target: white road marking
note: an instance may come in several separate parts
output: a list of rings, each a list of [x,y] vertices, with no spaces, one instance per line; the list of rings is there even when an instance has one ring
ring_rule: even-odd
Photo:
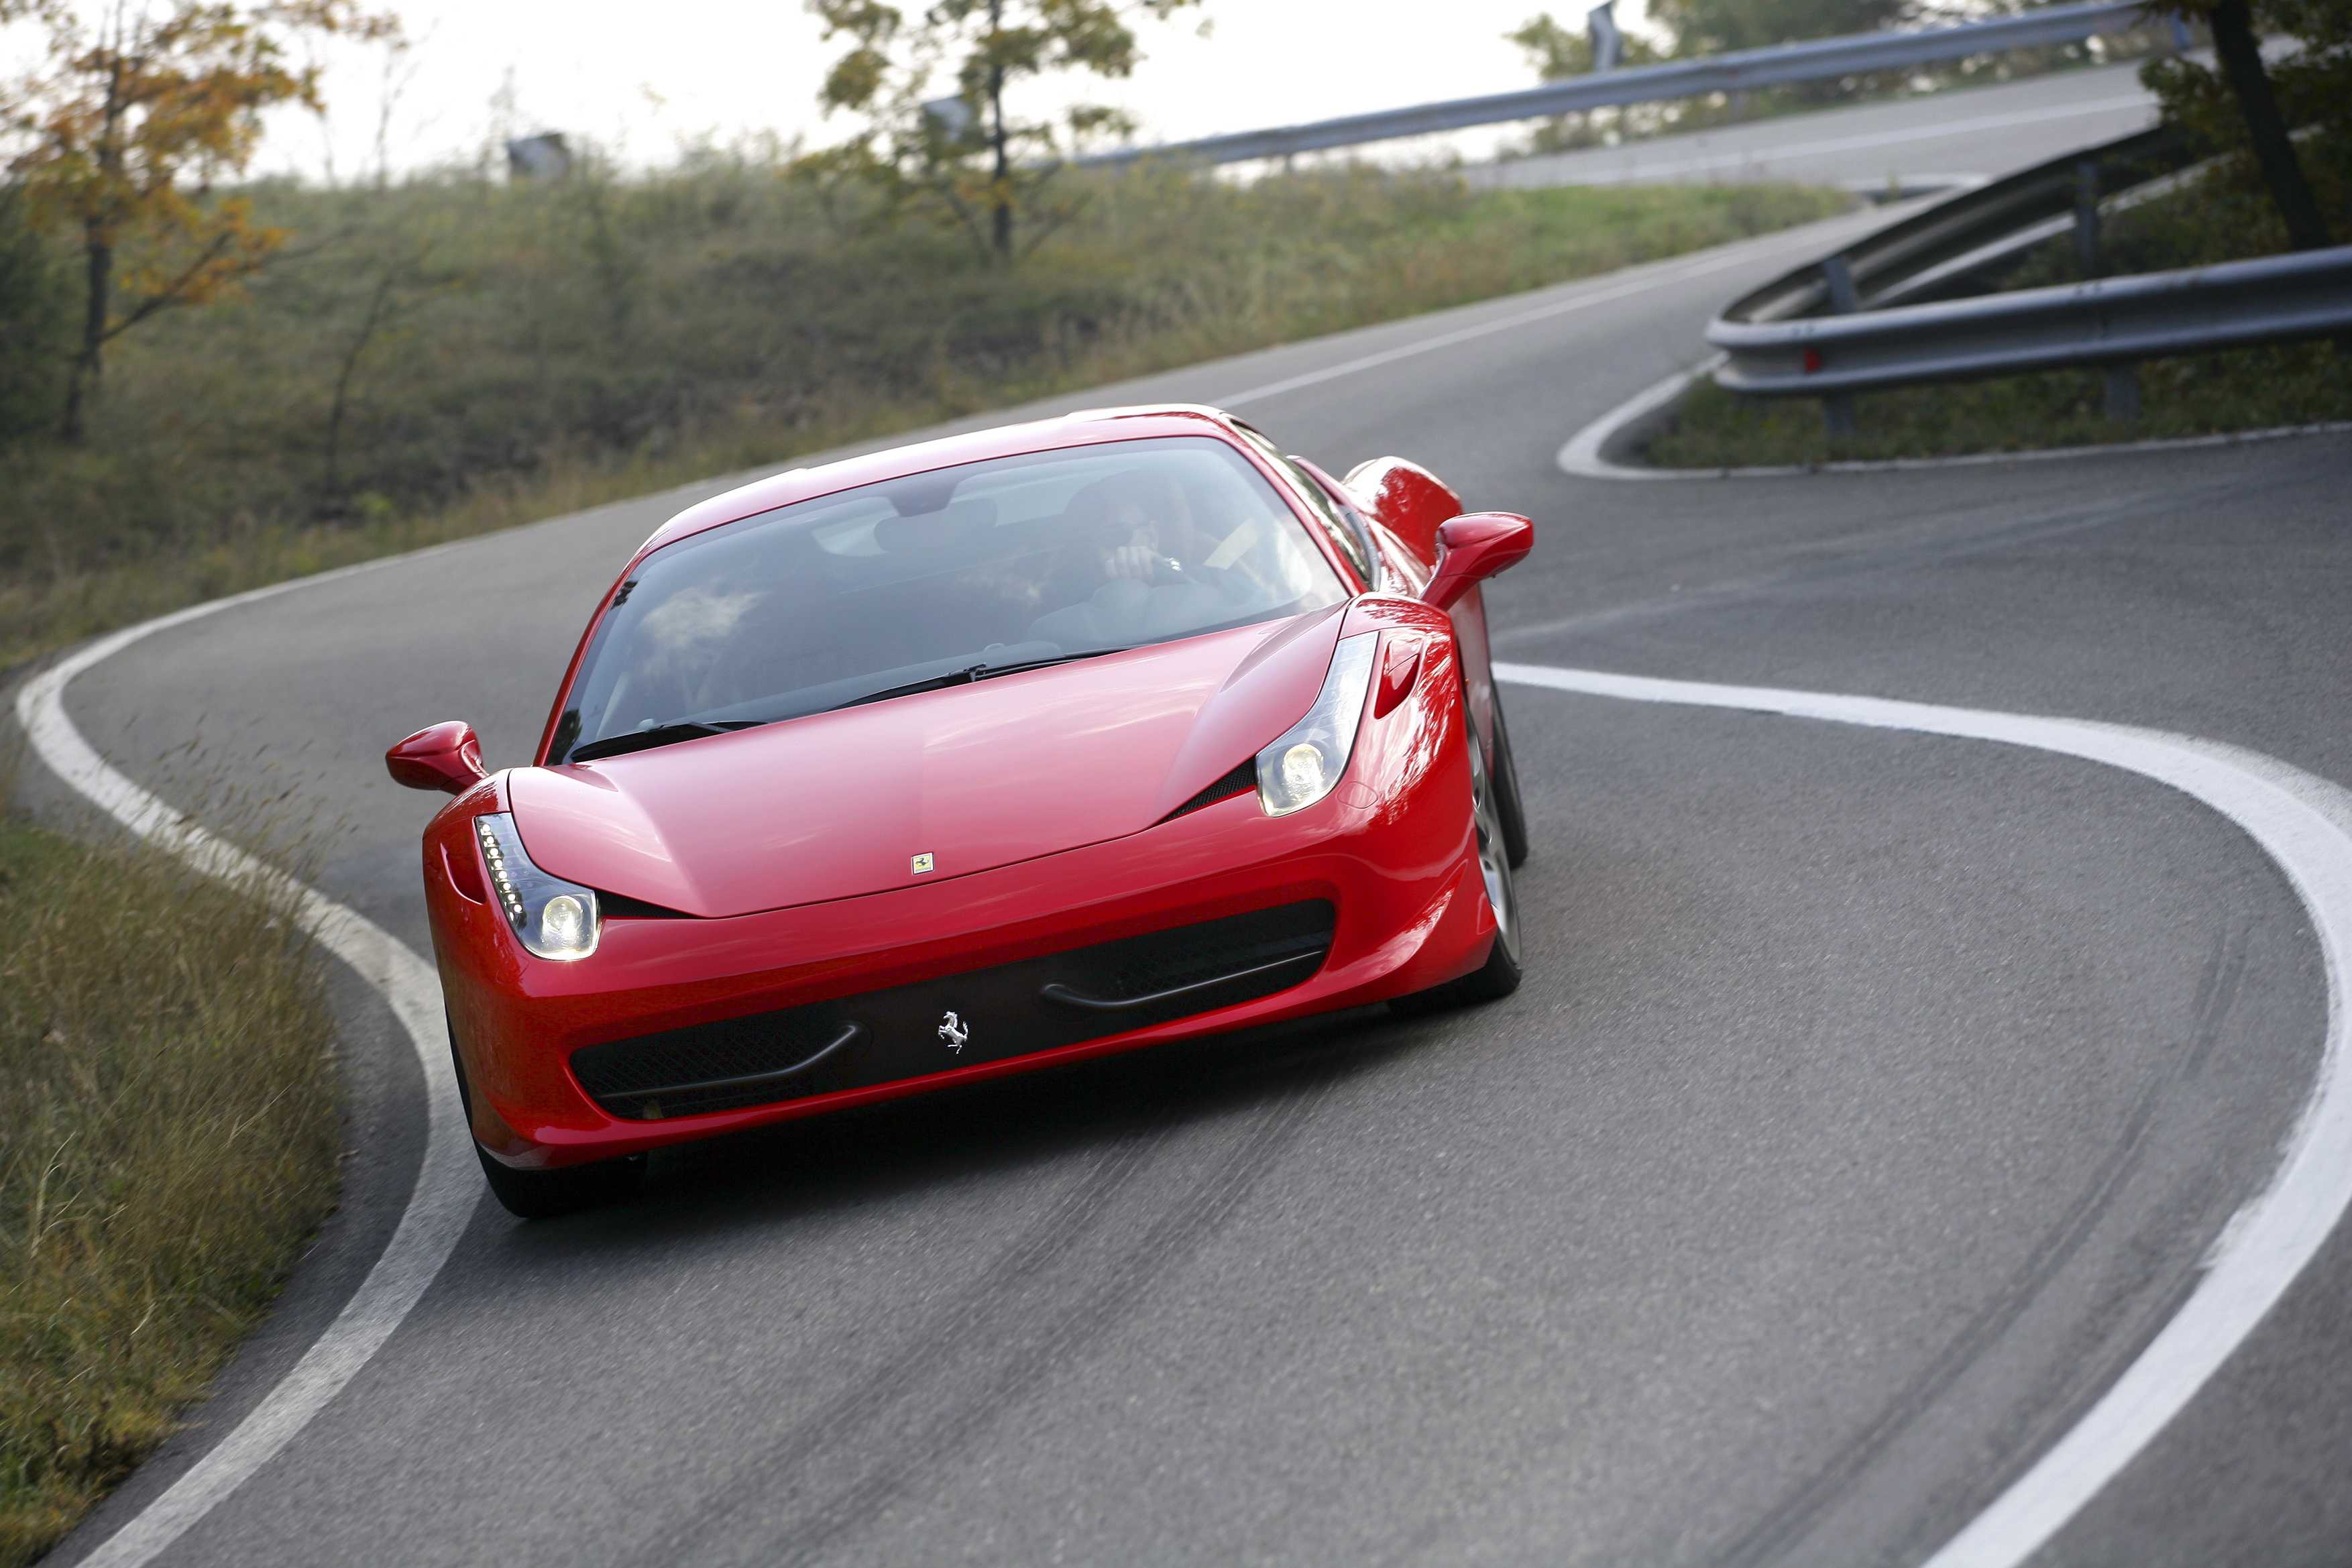
[[[1724,363],[1727,356],[1717,353],[1692,369],[1676,371],[1639,392],[1577,431],[1556,455],[1556,465],[1570,477],[1631,479],[1717,478],[1718,471],[1674,469],[1620,464],[1603,456],[1604,447],[1629,426],[1677,399],[1696,380]]]
[[[1962,709],[1871,698],[1643,678],[1596,671],[1498,662],[1495,674],[1503,680],[1620,700],[1730,709],[2021,745],[2105,763],[2178,788],[2243,829],[2282,868],[2305,906],[2326,964],[2327,1018],[2317,1074],[2269,1185],[2237,1212],[2204,1260],[2202,1277],[2179,1310],[2085,1415],[2000,1496],[1932,1557],[1926,1568],[2015,1568],[2042,1548],[2168,1425],[2264,1319],[2352,1205],[2352,792],[2260,753],[2164,731],[2092,721]]]
[[[483,1187],[459,1113],[436,974],[414,951],[375,924],[204,830],[110,766],[77,731],[62,706],[63,690],[76,676],[143,637],[230,607],[383,564],[372,563],[198,605],[100,638],[25,683],[15,708],[36,752],[64,782],[137,835],[169,850],[207,874],[238,885],[265,885],[292,896],[309,931],[384,998],[410,1038],[425,1078],[428,1132],[417,1182],[393,1237],[341,1310],[283,1379],[203,1458],[81,1562],[80,1568],[138,1568],[163,1551],[273,1457],[343,1388],[396,1329],[443,1267],[478,1204]]]
[[[1810,225],[1801,230],[1786,231],[1739,243],[1696,264],[1668,265],[1620,283],[1590,289],[1530,309],[1485,321],[1277,381],[1206,400],[1213,406],[1227,408],[1349,376],[1418,355],[1579,311],[1658,287],[1690,280],[1752,261],[1759,255],[1792,246],[1801,237],[1808,247],[1818,243]]]
[[[1571,478],[1639,481],[1781,478],[1829,473],[1876,473],[1936,469],[2215,447],[2352,431],[2352,422],[2326,422],[2198,436],[2018,451],[1974,453],[1932,458],[1835,461],[1811,465],[1782,465],[1705,468],[1675,468],[1620,463],[1604,455],[1605,448],[1628,426],[1679,397],[1687,387],[1725,362],[1717,353],[1691,369],[1675,371],[1579,429],[1558,451],[1555,466]]]

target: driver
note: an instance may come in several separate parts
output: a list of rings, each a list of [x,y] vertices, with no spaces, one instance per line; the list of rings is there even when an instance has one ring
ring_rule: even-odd
[[[1169,476],[1147,471],[1135,471],[1098,479],[1076,494],[1066,512],[1096,553],[1096,563],[1104,580],[1126,579],[1146,582],[1182,570],[1184,561],[1199,559],[1197,531],[1184,489]]]

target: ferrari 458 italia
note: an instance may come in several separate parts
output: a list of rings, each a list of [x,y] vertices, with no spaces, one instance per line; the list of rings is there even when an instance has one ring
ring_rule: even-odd
[[[775,476],[688,509],[644,543],[589,618],[530,765],[488,773],[467,725],[436,724],[391,748],[394,778],[453,795],[424,833],[424,884],[465,1111],[493,1192],[517,1214],[548,1214],[614,1191],[655,1147],[1090,1057],[1383,1000],[1416,1006],[1499,998],[1517,986],[1522,954],[1512,875],[1527,839],[1509,742],[1492,679],[1480,584],[1528,553],[1532,525],[1511,513],[1463,514],[1455,493],[1412,463],[1383,458],[1337,481],[1218,410],[1169,406],[1101,411],[930,442]]]

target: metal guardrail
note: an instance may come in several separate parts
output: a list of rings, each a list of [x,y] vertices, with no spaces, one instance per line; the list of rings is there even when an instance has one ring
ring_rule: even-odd
[[[1814,395],[2021,373],[2063,366],[2126,366],[2139,360],[2352,332],[2352,245],[2200,268],[2007,292],[1971,299],[1762,325],[1717,321],[1707,339],[1730,356],[1716,377],[1727,389],[1751,394]]]
[[[1086,166],[1120,166],[1149,159],[1210,164],[1261,159],[1628,104],[1669,100],[1917,67],[2021,47],[2058,45],[2147,25],[2151,13],[2142,0],[2092,0],[1935,28],[1852,35],[1582,76],[1530,89],[1143,148],[1129,148],[1081,157],[1075,162]]]
[[[1949,198],[1763,285],[1725,307],[1705,335],[1726,357],[1714,377],[1726,389],[1756,395],[1821,397],[1831,434],[1853,434],[1854,392],[2076,366],[2107,368],[2106,411],[2112,418],[2137,417],[2137,361],[2352,332],[2352,247],[2152,274],[2097,279],[2100,215],[2156,195],[2195,172],[2196,149],[2183,135],[2162,128],[2072,153]],[[1994,293],[1983,292],[1983,276],[2072,228],[2081,283]]]
[[[1874,231],[1827,257],[1790,270],[1733,301],[1719,315],[1723,322],[1754,324],[1822,313],[1918,303],[1973,289],[1984,273],[2047,238],[2074,230],[2078,268],[2086,277],[2097,274],[2101,206],[2113,208],[2140,191],[2169,182],[2200,155],[2190,140],[2176,129],[2160,127],[2068,153],[1948,197],[1924,211]]]

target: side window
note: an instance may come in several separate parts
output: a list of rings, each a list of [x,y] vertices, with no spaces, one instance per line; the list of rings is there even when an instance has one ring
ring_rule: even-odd
[[[1254,428],[1237,424],[1237,427],[1276,468],[1307,504],[1329,538],[1368,586],[1378,588],[1381,579],[1370,544],[1355,519],[1348,515],[1317,480]]]
[[[1318,510],[1333,521],[1342,550],[1349,555],[1368,584],[1376,589],[1381,586],[1381,557],[1370,538],[1370,526],[1344,494],[1338,494],[1294,458],[1291,465]]]

